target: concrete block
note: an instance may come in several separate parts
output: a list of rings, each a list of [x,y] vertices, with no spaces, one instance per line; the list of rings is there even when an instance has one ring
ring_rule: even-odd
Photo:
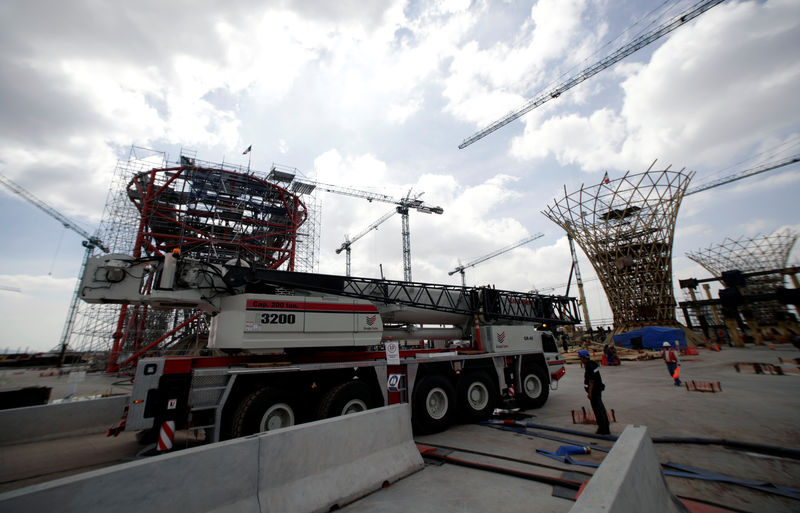
[[[234,440],[164,455],[81,474],[17,490],[0,495],[0,511],[7,513],[41,511],[57,511],[65,513],[88,513],[112,511],[116,513],[171,512],[181,511],[225,513],[256,513],[260,511],[257,494],[259,463],[258,456],[259,439],[254,438]]]
[[[334,505],[340,506],[381,488],[384,483],[392,483],[422,468],[424,464],[413,440],[410,419],[410,408],[406,403],[302,425],[272,433],[260,434],[262,470],[259,488],[260,501],[263,512],[299,512],[330,511]]]
[[[578,498],[570,513],[637,513],[643,511],[655,511],[667,513],[689,513],[688,509],[671,493],[662,472],[656,451],[645,427],[628,425]]]
[[[81,474],[17,490],[0,495],[0,511],[6,513],[55,510],[64,513],[86,513],[110,511],[117,513],[168,512],[180,511],[225,513],[329,511],[332,505],[343,505],[422,468],[423,463],[412,437],[409,405],[396,405],[387,407],[154,457]]]
[[[4,410],[0,410],[0,445],[23,443],[103,432],[121,419],[124,407],[130,396],[124,395],[97,399],[56,404],[34,406]]]

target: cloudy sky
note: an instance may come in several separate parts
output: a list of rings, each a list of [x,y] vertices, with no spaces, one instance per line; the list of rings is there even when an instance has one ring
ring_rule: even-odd
[[[417,281],[460,283],[447,271],[537,232],[546,236],[467,271],[467,283],[524,291],[563,292],[571,264],[565,234],[540,212],[564,191],[599,182],[606,170],[611,179],[655,165],[695,171],[694,185],[800,152],[800,4],[796,0],[728,1],[517,121],[460,151],[461,141],[554,84],[593,63],[641,32],[688,8],[692,2],[678,1],[665,12],[660,0],[418,1],[263,1],[127,2],[11,0],[0,3],[0,171],[91,231],[97,226],[115,165],[135,145],[165,152],[175,161],[183,148],[193,150],[201,160],[247,164],[241,150],[252,144],[251,168],[266,170],[274,163],[295,167],[309,178],[401,197],[411,189],[430,204],[444,207],[444,216],[410,215],[413,278]],[[35,207],[4,191],[0,195],[2,247],[0,278],[0,292],[0,348],[47,350],[57,345],[82,258],[81,238]],[[679,214],[674,249],[675,278],[709,276],[684,255],[723,240],[800,227],[800,167],[794,165],[686,198]],[[320,194],[322,210],[320,272],[344,274],[344,256],[333,253],[346,235],[358,233],[392,206],[330,194]],[[402,279],[400,217],[396,216],[353,246],[353,275],[374,276]],[[582,261],[593,323],[611,323],[611,313],[589,263]]]

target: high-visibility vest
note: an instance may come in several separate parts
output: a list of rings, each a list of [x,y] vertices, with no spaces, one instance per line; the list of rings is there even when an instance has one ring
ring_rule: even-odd
[[[673,349],[664,349],[663,352],[663,357],[666,362],[671,363],[677,363],[678,360],[676,351]]]

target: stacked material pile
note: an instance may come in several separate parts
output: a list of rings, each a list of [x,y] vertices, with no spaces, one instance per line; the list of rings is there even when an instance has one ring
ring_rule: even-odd
[[[568,352],[562,352],[562,355],[567,363],[580,363],[580,359],[577,352],[581,349],[587,349],[590,353],[592,360],[599,362],[603,356],[603,344],[592,342],[579,346],[571,346]],[[615,346],[617,356],[620,361],[636,361],[657,359],[661,357],[660,352],[650,350],[630,349],[618,346]]]

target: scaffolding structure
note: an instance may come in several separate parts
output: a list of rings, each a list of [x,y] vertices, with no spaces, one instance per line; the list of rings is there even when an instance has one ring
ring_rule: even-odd
[[[721,244],[713,244],[706,248],[686,253],[687,257],[700,265],[715,277],[720,277],[726,271],[739,271],[743,273],[752,273],[774,269],[782,269],[787,267],[789,256],[799,234],[791,229],[787,228],[768,235],[759,234],[753,237],[741,237],[737,239],[725,238]],[[745,315],[756,320],[760,326],[774,326],[787,319],[788,312],[787,307],[779,302],[772,300],[750,304]],[[741,293],[750,296],[763,296],[773,294],[784,285],[784,276],[778,273],[773,273],[748,278],[745,285],[741,286]]]
[[[183,256],[218,265],[229,263],[265,266],[272,269],[313,272],[318,267],[319,239],[317,232],[318,211],[310,210],[316,208],[316,190],[302,185],[292,187],[296,170],[272,168],[269,173],[254,171],[239,166],[198,161],[192,152],[182,150],[179,163],[170,164],[165,153],[133,147],[127,161],[119,161],[114,173],[98,234],[110,251],[138,257],[163,255],[179,249]],[[143,354],[190,353],[206,346],[209,319],[195,310],[155,310],[142,306],[114,305],[89,305],[82,302],[69,339],[71,350],[108,356],[107,370],[112,372],[134,364]]]
[[[669,166],[662,170],[652,170],[655,161],[646,172],[635,174],[627,173],[621,178],[613,180],[606,178],[599,185],[583,186],[570,194],[564,187],[564,196],[547,207],[543,214],[567,232],[586,254],[603,286],[613,313],[615,334],[647,326],[668,326],[681,327],[676,319],[672,277],[672,248],[676,218],[681,201],[694,172],[672,171]]]

